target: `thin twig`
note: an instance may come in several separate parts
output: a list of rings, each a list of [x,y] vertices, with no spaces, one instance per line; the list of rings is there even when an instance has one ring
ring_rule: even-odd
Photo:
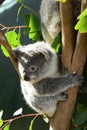
[[[0,130],[1,130],[6,126],[16,120],[26,117],[30,117],[35,116],[34,119],[35,119],[40,115],[42,114],[34,113],[36,114],[25,114],[24,116],[24,114],[20,116],[7,120],[4,121],[5,124],[0,128]]]
[[[22,118],[27,117],[38,116],[42,114],[34,113],[36,114],[23,114],[20,116],[7,120],[3,121],[6,122],[7,122],[11,120],[12,121]]]
[[[39,15],[36,11],[25,4],[21,1],[19,2],[22,6],[23,4],[23,7],[30,11],[36,15],[39,16]]]
[[[2,129],[9,124],[10,124],[10,122],[6,122],[0,129],[0,130],[4,130]]]
[[[0,24],[0,26],[3,28],[0,30],[8,30],[15,29],[16,30],[18,28],[23,28],[30,27],[25,25],[17,26],[6,26],[2,24]]]

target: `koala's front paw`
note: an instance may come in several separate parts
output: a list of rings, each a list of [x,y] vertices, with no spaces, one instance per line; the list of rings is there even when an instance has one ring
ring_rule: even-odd
[[[81,86],[84,80],[83,81],[83,76],[81,75],[76,75],[76,72],[75,72],[71,74],[70,73],[69,77],[72,81],[72,85],[73,84],[77,86]]]

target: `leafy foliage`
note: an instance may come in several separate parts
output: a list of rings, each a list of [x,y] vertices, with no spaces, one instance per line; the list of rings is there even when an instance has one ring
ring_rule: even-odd
[[[29,34],[29,28],[30,16],[29,14],[25,14],[24,18],[24,22],[27,27],[24,29],[24,34]]]
[[[30,30],[29,34],[29,38],[33,40],[33,41],[37,41],[40,40],[40,36],[41,38],[39,31],[40,33],[40,22],[38,18],[34,15],[31,15],[29,25]]]
[[[11,48],[13,48],[19,46],[20,46],[20,30],[18,34],[14,31],[8,31],[10,32],[6,32],[5,35],[7,39],[9,44],[10,44]],[[6,57],[9,57],[9,54],[3,45],[1,45],[2,52],[3,52]]]
[[[3,124],[3,121],[4,120],[0,119],[0,128]]]
[[[87,110],[85,110],[85,111],[77,114],[75,118],[75,123],[81,125],[87,120]]]
[[[75,27],[75,29],[81,31],[79,32],[83,33],[87,32],[87,9],[85,9],[81,14],[79,17],[79,20]]]
[[[59,34],[58,35],[55,39],[51,45],[55,52],[59,52],[61,47],[61,33]]]
[[[80,130],[86,128],[87,124],[87,108],[86,106],[86,110],[82,111],[84,112],[79,112],[78,114],[78,111],[75,115],[75,117],[72,122],[72,126],[73,126],[71,130],[78,129]],[[81,106],[80,105],[80,107],[81,107]]]
[[[5,126],[3,130],[9,130],[10,126],[10,124],[9,124]]]

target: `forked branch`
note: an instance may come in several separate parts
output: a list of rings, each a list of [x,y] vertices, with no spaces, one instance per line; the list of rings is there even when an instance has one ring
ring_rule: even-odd
[[[73,45],[74,41],[73,32],[73,19],[72,4],[72,0],[66,0],[68,1],[64,4],[61,3],[60,10],[61,14],[62,28],[62,54],[64,66],[71,72],[76,71],[78,75],[79,74],[83,74],[82,73],[86,59],[87,49],[87,33],[83,34],[80,34],[78,31],[76,46],[75,50],[74,51]],[[58,107],[54,117],[50,119],[49,118],[50,122],[51,130],[68,130],[70,129],[70,125],[74,108],[76,101],[76,99],[78,91],[78,86],[67,91],[68,96],[68,100],[64,102],[60,102],[58,105]],[[87,7],[87,2],[86,0],[82,0],[82,10]]]

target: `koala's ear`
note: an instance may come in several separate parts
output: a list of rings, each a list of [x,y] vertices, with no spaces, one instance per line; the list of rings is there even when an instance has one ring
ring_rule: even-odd
[[[42,52],[42,53],[47,61],[50,61],[52,59],[52,55],[50,51],[44,51],[46,52]]]
[[[20,51],[17,47],[17,49],[12,49],[12,52],[16,59],[17,57],[17,60],[20,54]]]

